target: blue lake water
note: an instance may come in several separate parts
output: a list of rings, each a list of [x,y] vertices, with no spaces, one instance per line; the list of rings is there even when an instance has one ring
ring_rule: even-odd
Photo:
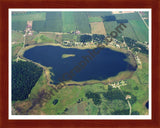
[[[135,70],[131,65],[124,60],[125,59],[127,58],[126,54],[120,52],[114,51],[108,48],[99,48],[92,50],[94,49],[87,49],[83,50],[72,48],[64,48],[57,46],[52,46],[46,45],[48,46],[37,46],[28,50],[24,53],[24,57],[33,61],[41,64],[48,67],[52,67],[51,71],[56,75],[52,77],[52,78],[55,84],[60,82],[58,81],[64,81],[70,79],[76,81],[98,80],[103,80],[113,76],[116,76],[119,72],[129,70]],[[75,54],[75,56],[74,57],[62,58],[63,53],[64,54]]]

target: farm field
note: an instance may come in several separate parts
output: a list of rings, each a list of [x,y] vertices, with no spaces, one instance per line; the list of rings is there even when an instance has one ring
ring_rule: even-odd
[[[12,22],[12,30],[19,31],[24,31],[25,30],[27,25],[27,21],[14,21],[16,22]]]
[[[62,25],[63,27],[62,21],[61,12],[54,12],[56,13],[50,12],[46,12],[46,17],[45,21],[33,21],[33,30],[40,32],[62,32],[62,27],[63,29]]]
[[[135,20],[141,20],[140,16],[139,16],[138,12],[134,12],[136,13],[128,13],[118,14],[114,14],[114,15],[118,21],[120,19]]]
[[[142,20],[131,20],[129,21],[132,26],[132,27],[134,30],[137,36],[138,40],[143,42],[146,41],[148,42],[148,28],[147,28]]]
[[[62,12],[63,28],[63,32],[71,32],[76,30],[76,26],[74,18],[74,12]]]
[[[90,33],[91,31],[91,29],[89,25],[89,22],[87,14],[83,12],[74,12],[75,21],[76,25],[76,29],[80,31],[82,33]]]
[[[114,22],[104,22],[104,26],[105,26],[106,33],[110,34],[113,30],[114,32],[114,30],[117,26],[118,25],[116,21],[112,21]]]
[[[36,12],[38,13],[34,12],[32,12],[25,14],[21,14],[13,15],[12,19],[12,23],[13,22],[19,21],[17,22],[24,21],[34,21],[34,20],[38,21],[42,21],[43,19],[43,22],[46,18],[46,13],[44,12]]]
[[[102,22],[102,18],[100,17],[89,17],[88,16],[89,20],[90,23],[95,22]]]
[[[104,16],[112,15],[112,12],[111,11],[105,12],[101,11],[103,12],[96,12],[92,11],[94,12],[86,12],[89,17],[91,16],[91,17]]]
[[[12,42],[21,43],[24,41],[23,33],[22,32],[12,31]]]
[[[91,29],[91,33],[94,34],[99,34],[106,35],[106,33],[103,22],[92,22],[94,23],[90,23]]]

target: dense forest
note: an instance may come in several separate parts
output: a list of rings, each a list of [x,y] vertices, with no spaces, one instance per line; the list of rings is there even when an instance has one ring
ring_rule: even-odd
[[[36,83],[40,76],[41,76],[43,69],[34,64],[30,62],[17,61],[19,62],[13,62],[12,65],[12,101],[23,100],[27,98],[28,98],[28,94],[30,94],[31,90]]]

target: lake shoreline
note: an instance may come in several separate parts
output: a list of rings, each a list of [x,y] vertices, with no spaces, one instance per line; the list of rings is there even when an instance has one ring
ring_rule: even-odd
[[[73,84],[81,86],[89,85],[97,83],[101,83],[106,84],[122,80],[125,80],[130,78],[134,72],[135,71],[131,71],[127,70],[129,71],[124,71],[120,72],[115,76],[110,77],[105,80],[91,80],[79,82],[73,81],[63,81],[66,83],[64,84],[69,86]],[[44,70],[44,72],[48,72],[50,73],[46,73],[44,74],[49,74],[49,75],[46,75],[48,85],[49,85],[56,88],[61,88],[62,85],[59,84],[58,86],[54,84],[52,84],[53,82],[52,78],[51,80],[51,75],[50,75],[52,72],[50,71],[51,67],[50,68],[40,64],[31,60],[26,58],[23,56],[26,51],[37,46],[58,46],[62,48],[65,48],[78,49],[82,50],[82,48],[71,47],[67,47],[63,46],[60,44],[46,43],[42,43],[44,44],[36,44],[25,47],[22,51],[19,56],[21,59],[29,61],[43,68]],[[114,51],[119,52],[126,54],[127,54],[128,51],[127,50],[114,48],[108,47],[105,45],[104,49],[105,48],[108,48]],[[93,49],[98,47],[93,47],[87,48],[89,47],[84,47],[83,50],[88,49]]]

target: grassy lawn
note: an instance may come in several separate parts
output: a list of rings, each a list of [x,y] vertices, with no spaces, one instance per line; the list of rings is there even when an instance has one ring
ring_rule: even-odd
[[[74,18],[74,12],[62,12],[62,16],[63,26],[63,32],[68,32],[75,31],[76,30],[76,26]]]
[[[38,21],[45,20],[46,16],[46,13],[44,12],[40,12],[34,13],[36,12],[33,12],[25,14],[12,15],[12,20],[13,22],[18,21],[34,21],[34,20]]]
[[[102,18],[100,17],[89,17],[89,21],[90,23],[95,22],[102,22]]]

